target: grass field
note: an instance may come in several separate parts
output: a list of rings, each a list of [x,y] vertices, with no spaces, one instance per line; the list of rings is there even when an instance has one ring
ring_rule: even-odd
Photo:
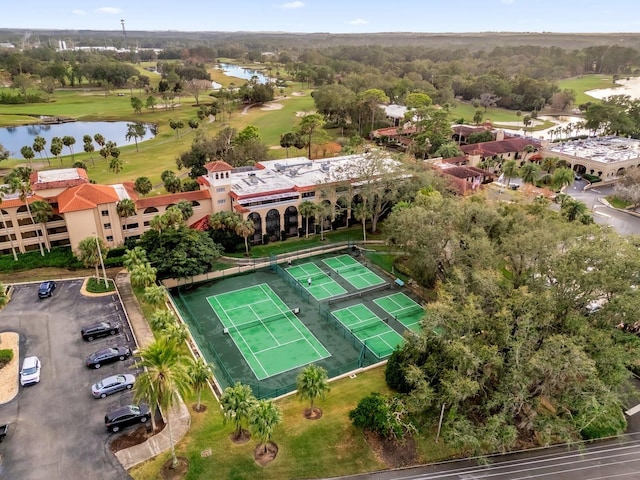
[[[584,93],[587,91],[597,89],[610,88],[614,86],[612,76],[608,75],[583,75],[585,76],[574,77],[558,81],[558,85],[561,90],[566,89],[574,90],[576,94],[575,106],[588,102],[598,102],[601,101]]]

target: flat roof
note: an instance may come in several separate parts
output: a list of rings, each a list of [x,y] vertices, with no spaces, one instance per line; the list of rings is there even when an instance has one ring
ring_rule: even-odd
[[[80,179],[85,178],[79,174],[78,169],[74,168],[70,168],[66,169],[44,170],[37,172],[38,178],[38,182],[43,183],[57,182],[59,181],[76,180]]]
[[[582,140],[575,140],[558,144],[550,144],[545,147],[546,151],[554,152],[598,162],[605,164],[609,164],[637,158],[640,158],[640,140],[614,136],[609,137],[604,137],[590,138]]]

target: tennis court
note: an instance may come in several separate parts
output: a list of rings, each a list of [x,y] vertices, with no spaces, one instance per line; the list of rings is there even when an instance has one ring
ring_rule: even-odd
[[[396,347],[403,342],[403,337],[399,334],[362,303],[341,309],[332,311],[331,314],[376,355],[380,358],[384,358],[391,354]]]
[[[385,283],[385,280],[363,265],[348,254],[344,254],[332,258],[324,259],[323,262],[332,270],[337,273],[354,287],[358,289],[366,288]]]
[[[224,327],[224,333],[229,335],[255,375],[260,380],[324,359],[331,355],[328,351],[266,283],[207,297],[208,302]]]
[[[374,303],[386,312],[392,317],[408,329],[418,333],[421,329],[420,322],[424,315],[424,308],[403,293],[399,292],[391,295],[375,299]]]
[[[340,285],[336,282],[324,271],[316,264],[312,262],[308,262],[303,264],[289,267],[286,270],[295,280],[305,287],[314,298],[319,301],[335,296],[345,294],[347,291]]]

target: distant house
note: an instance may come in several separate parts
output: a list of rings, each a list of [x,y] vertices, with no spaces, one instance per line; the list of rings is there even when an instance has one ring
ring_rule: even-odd
[[[527,151],[528,146],[533,147],[535,153],[540,149],[541,145],[540,141],[535,139],[515,137],[505,137],[504,132],[501,130],[497,132],[496,141],[485,142],[460,146],[468,161],[469,165],[476,166],[486,159],[493,158],[503,161],[514,160],[526,160]]]
[[[493,182],[496,176],[490,172],[465,164],[467,161],[467,157],[454,157],[456,158],[444,159],[440,158],[426,160],[425,162],[445,177],[448,181],[451,188],[461,195],[467,195],[478,191],[482,185]]]

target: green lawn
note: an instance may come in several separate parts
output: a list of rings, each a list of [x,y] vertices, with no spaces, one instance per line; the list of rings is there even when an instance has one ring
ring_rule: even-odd
[[[608,75],[582,75],[584,76],[574,77],[558,81],[558,85],[561,90],[566,89],[574,90],[576,94],[575,106],[588,102],[599,102],[599,100],[584,93],[587,91],[597,89],[610,88],[614,86],[612,76]]]

